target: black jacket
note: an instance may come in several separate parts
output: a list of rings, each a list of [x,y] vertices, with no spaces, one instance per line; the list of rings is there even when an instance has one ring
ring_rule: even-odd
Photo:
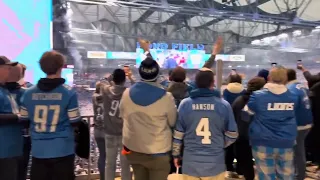
[[[309,93],[310,93],[309,96],[311,103],[313,118],[313,126],[306,139],[306,145],[309,149],[313,149],[313,151],[315,151],[319,152],[320,150],[320,109],[320,82],[317,82],[311,87]]]
[[[86,121],[82,120],[80,124],[78,126],[75,131],[76,137],[75,135],[76,145],[76,150],[75,150],[77,155],[82,158],[88,159],[89,158],[90,148],[90,135],[88,123]]]
[[[237,99],[233,102],[232,107],[235,119],[238,127],[239,137],[240,139],[245,138],[243,139],[248,139],[249,137],[249,126],[252,119],[252,115],[251,115],[246,111],[245,107],[249,100],[250,96],[249,94],[245,94],[235,98]]]

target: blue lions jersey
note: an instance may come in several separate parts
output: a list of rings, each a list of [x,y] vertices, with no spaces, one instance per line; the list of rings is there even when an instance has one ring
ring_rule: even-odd
[[[30,120],[30,131],[32,143],[32,156],[39,158],[54,158],[67,156],[75,153],[74,151],[75,145],[73,128],[71,124],[80,120],[80,116],[76,92],[66,85],[61,85],[56,88],[48,92],[41,91],[37,86],[34,86],[29,89],[27,89],[22,99],[21,114],[21,118],[24,120]]]
[[[273,85],[278,88],[266,88],[262,90],[256,91],[252,94],[247,105],[250,112],[254,113],[253,120],[250,125],[249,130],[249,134],[250,142],[252,146],[265,146],[273,148],[292,148],[294,145],[297,133],[297,126],[295,112],[295,108],[298,104],[298,97],[286,89],[285,86]],[[277,91],[281,92],[280,86],[284,92],[275,94],[273,91]],[[265,87],[269,84],[269,82]]]
[[[228,102],[219,97],[199,97],[195,98],[186,98],[181,103],[178,110],[178,118],[174,132],[173,151],[175,151],[175,147],[183,143],[184,145],[182,169],[183,173],[191,176],[200,177],[215,176],[225,171],[224,154],[224,148],[234,142],[238,136],[237,131],[237,127],[231,107]],[[173,152],[173,156],[178,156],[179,152]]]
[[[0,126],[0,158],[7,158],[21,156],[22,154],[23,145],[22,130],[22,126],[18,124],[10,124],[12,125],[8,125]],[[0,87],[0,114],[18,114],[19,112],[19,108],[14,98],[7,89]]]

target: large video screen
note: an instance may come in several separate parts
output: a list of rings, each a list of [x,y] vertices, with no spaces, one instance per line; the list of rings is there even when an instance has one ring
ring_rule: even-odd
[[[168,50],[156,49],[151,49],[150,52],[153,58],[157,61],[161,68],[166,69],[171,69],[176,67],[179,66],[183,67],[187,69],[198,69],[198,68],[202,67],[206,60],[205,51],[201,50],[185,50],[185,51],[166,49]],[[144,54],[142,49],[137,49],[136,52],[137,54],[136,65],[139,66],[146,56]]]
[[[51,33],[52,5],[51,0],[44,0],[40,1],[30,0],[0,0],[0,30],[1,28],[0,38],[2,42],[0,45],[0,54],[8,57],[12,61],[16,61],[25,64],[27,67],[26,75],[25,79],[32,83],[36,83],[44,75],[39,66],[38,62],[42,54],[46,51],[50,50],[51,40],[50,41]]]
[[[63,78],[67,81],[64,83],[72,87],[74,83],[74,76],[73,69],[65,68],[63,69],[62,70],[62,75],[61,73],[62,78]]]

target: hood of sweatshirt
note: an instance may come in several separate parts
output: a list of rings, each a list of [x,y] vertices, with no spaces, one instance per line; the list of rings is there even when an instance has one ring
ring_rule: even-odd
[[[288,89],[287,88],[285,85],[272,83],[268,83],[262,88],[267,89],[272,93],[278,95],[282,94],[286,92],[287,92]]]
[[[41,78],[38,82],[37,87],[42,91],[48,92],[51,91],[61,85],[65,83],[65,79],[61,78],[50,79],[48,78]]]
[[[155,82],[138,82],[131,86],[131,87],[129,91],[129,95],[132,101],[136,104],[142,106],[148,106],[154,103],[167,94],[165,93],[167,93],[165,89],[163,89],[161,85]]]
[[[236,94],[240,93],[244,91],[244,88],[242,84],[238,83],[229,83],[226,88],[230,93],[232,93]]]
[[[6,88],[10,91],[16,90],[21,88],[21,85],[19,83],[15,82],[7,82],[5,85]]]
[[[183,99],[189,96],[189,95],[188,91],[189,87],[186,83],[182,82],[170,82],[168,87],[167,90],[168,92],[172,93],[173,97],[176,99]]]

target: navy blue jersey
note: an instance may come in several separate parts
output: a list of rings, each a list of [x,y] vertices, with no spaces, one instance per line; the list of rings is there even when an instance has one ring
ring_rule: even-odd
[[[182,170],[184,174],[199,177],[215,176],[225,171],[224,158],[224,148],[234,142],[237,137],[237,127],[231,107],[228,102],[219,97],[212,96],[212,97],[185,98],[181,103],[178,110],[178,118],[174,132],[173,155],[176,156],[180,154],[176,151],[176,147],[183,142],[184,145]]]
[[[21,156],[22,154],[23,141],[22,134],[22,126],[18,124],[11,124],[13,125],[8,125],[0,126],[0,158],[7,158]],[[18,114],[19,112],[19,108],[14,98],[7,89],[0,87],[0,113],[3,114]]]
[[[37,158],[54,158],[67,156],[73,154],[75,145],[74,140],[74,132],[71,123],[80,121],[80,116],[76,92],[66,85],[61,85],[56,88],[48,92],[41,91],[37,86],[34,86],[29,89],[27,89],[22,99],[21,114],[21,118],[24,120],[30,120],[30,131],[32,142],[32,155]]]

